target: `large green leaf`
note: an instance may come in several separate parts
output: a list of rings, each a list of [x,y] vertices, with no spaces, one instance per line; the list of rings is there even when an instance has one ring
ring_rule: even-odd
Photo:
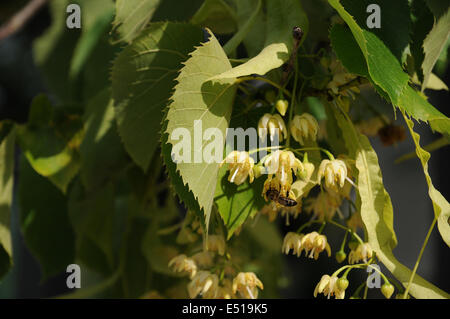
[[[13,193],[14,169],[14,143],[15,133],[14,135],[14,128],[0,143],[0,278],[4,276],[12,264],[12,246],[10,228],[10,215]]]
[[[445,134],[450,134],[450,120],[443,114],[436,109],[423,97],[411,87],[407,84],[402,88],[400,94],[395,95],[394,87],[398,87],[399,82],[393,78],[395,75],[403,77],[409,78],[407,74],[402,71],[399,64],[396,72],[394,66],[398,63],[386,47],[382,51],[375,48],[380,48],[385,45],[374,35],[367,31],[361,30],[351,18],[348,13],[339,7],[340,3],[334,0],[330,0],[330,3],[334,3],[339,8],[343,15],[348,21],[353,36],[341,26],[334,26],[331,31],[330,36],[332,41],[332,45],[338,57],[349,71],[364,76],[368,76],[374,86],[381,95],[416,119],[429,122],[430,126],[435,130]],[[373,55],[378,55],[378,64],[374,65],[377,72],[371,72],[369,60],[373,60]],[[391,60],[391,63],[382,63],[383,60]],[[356,50],[357,46],[359,43],[360,51]],[[368,53],[369,59],[364,55]]]
[[[413,58],[413,66],[419,78],[420,82],[423,82],[423,75],[422,64],[425,56],[423,48],[423,43],[427,35],[432,28],[433,27],[434,19],[433,15],[426,5],[425,0],[413,0],[411,3],[411,9],[413,17],[412,32],[410,47],[411,54]]]
[[[338,0],[329,0],[330,5],[335,8],[343,19],[349,26],[366,60],[368,71],[373,81],[385,91],[389,96],[394,105],[398,104],[401,95],[408,82],[409,78],[407,74],[403,72],[400,63],[380,39],[373,33],[363,29],[358,25],[353,17],[349,14]]]
[[[81,183],[77,182],[71,190],[68,206],[70,220],[76,235],[75,250],[77,259],[92,269],[103,273],[107,273],[112,270],[113,262],[113,231],[115,214],[114,207],[114,190],[113,185],[109,183],[100,188],[94,190],[88,191],[84,189]]]
[[[20,168],[19,181],[19,196],[21,229],[27,245],[31,252],[37,259],[41,266],[44,279],[66,269],[67,265],[73,263],[74,259],[74,235],[68,217],[66,197],[49,181],[35,172],[26,159],[22,157]]]
[[[119,55],[114,64],[112,72],[112,95],[115,103],[118,128],[126,149],[133,159],[144,171],[148,169],[149,163],[158,144],[160,125],[162,118],[162,112],[169,99],[177,73],[182,66],[182,62],[188,60],[188,54],[202,41],[203,35],[201,28],[192,25],[166,22],[167,23],[153,23],[129,46]]]
[[[177,80],[178,81],[167,116],[168,123],[166,132],[169,136],[169,141],[173,146],[178,142],[172,139],[171,133],[178,128],[186,130],[190,133],[188,144],[189,151],[193,156],[188,163],[178,162],[177,168],[183,180],[198,201],[200,208],[204,210],[207,226],[208,224],[217,182],[219,163],[213,162],[208,164],[203,158],[203,148],[207,143],[203,138],[203,132],[211,128],[219,130],[223,139],[220,150],[224,149],[223,145],[231,115],[233,102],[235,94],[234,79],[220,80],[214,82],[207,80],[227,70],[231,69],[231,65],[218,41],[211,32],[209,41],[196,48],[182,70]],[[201,127],[195,128],[196,131],[200,129],[200,141],[194,133],[194,121],[200,121]]]
[[[264,179],[263,177],[257,179],[251,184],[246,182],[238,186],[229,182],[227,178],[229,173],[224,165],[219,171],[218,183],[217,184],[215,196],[215,203],[226,227],[228,231],[228,239],[232,236],[235,230],[241,226],[246,221],[248,217],[252,217],[264,206],[265,201],[261,193],[263,187]]]
[[[424,90],[431,75],[434,66],[440,55],[442,50],[445,46],[450,36],[450,8],[448,8],[445,14],[441,16],[425,39],[423,45],[425,56],[423,61],[422,66],[424,77],[422,87],[422,91]]]
[[[72,179],[78,172],[80,165],[80,156],[78,151],[78,147],[81,142],[82,136],[82,127],[81,119],[76,116],[72,116],[63,112],[54,112],[47,98],[41,95],[34,99],[31,106],[29,122],[27,125],[18,127],[18,139],[23,152],[33,168],[41,175],[51,180],[62,192],[66,192],[68,185]]]
[[[255,57],[245,63],[214,77],[214,79],[220,79],[235,78],[252,74],[256,74],[263,75],[270,71],[283,65],[289,58],[293,48],[294,40],[292,34],[293,27],[298,26],[303,29],[305,39],[308,29],[308,20],[302,7],[300,1],[290,0],[273,0],[267,2],[267,18],[265,48]]]
[[[356,167],[358,171],[357,184],[357,188],[361,199],[359,204],[362,219],[368,236],[367,240],[376,253],[376,255],[379,259],[394,276],[405,286],[408,284],[412,271],[397,260],[393,254],[392,250],[396,244],[396,240],[395,233],[393,229],[393,209],[390,197],[383,185],[381,171],[378,162],[378,158],[367,137],[358,133],[349,118],[337,110],[335,110],[335,114],[342,132],[351,157],[355,158]],[[450,296],[421,277],[416,275],[413,280],[410,290],[411,295],[417,298],[449,298]]]
[[[352,0],[342,0],[341,2],[346,11],[353,16],[357,24],[362,28],[374,33],[385,45],[392,53],[396,57],[398,61],[402,61],[402,56],[410,40],[410,26],[411,28],[410,8],[407,0],[360,0],[356,1]],[[368,5],[375,4],[379,6],[380,12],[381,27],[370,29],[367,25],[367,18],[371,15],[367,11]]]
[[[116,35],[118,41],[131,42],[149,22],[153,15],[157,7],[161,1],[159,0],[116,0],[116,16],[113,25],[113,31]]]
[[[84,184],[88,189],[92,189],[102,185],[127,165],[128,159],[118,134],[114,114],[113,102],[110,96],[110,90],[106,89],[100,93],[90,101],[86,108],[84,116],[84,124],[85,136],[80,146],[81,162],[81,178]]]
[[[428,161],[431,155],[420,146],[420,138],[419,134],[415,133],[413,129],[414,123],[403,114],[408,127],[415,144],[417,157],[419,158],[423,169],[428,186],[429,190],[428,194],[432,201],[435,217],[438,221],[438,227],[442,237],[448,246],[450,247],[450,227],[449,223],[450,213],[450,205],[443,195],[433,186],[431,178],[428,172]]]

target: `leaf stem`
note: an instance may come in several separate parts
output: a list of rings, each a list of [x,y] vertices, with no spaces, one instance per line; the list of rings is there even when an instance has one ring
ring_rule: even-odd
[[[420,251],[418,258],[416,261],[414,268],[411,275],[407,286],[403,295],[403,299],[407,299],[408,293],[415,275],[420,263],[424,251],[426,247],[431,234],[435,226],[437,221],[437,217],[434,217],[433,221],[429,229],[423,244]]]
[[[280,90],[286,95],[289,97],[293,96],[292,95],[288,90],[281,86],[279,84],[272,81],[271,80],[261,76],[245,76],[237,79],[236,82],[238,84],[245,81],[257,80],[265,82]]]

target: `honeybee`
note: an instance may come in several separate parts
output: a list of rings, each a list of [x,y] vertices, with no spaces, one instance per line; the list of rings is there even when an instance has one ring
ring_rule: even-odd
[[[266,197],[271,200],[273,201],[277,201],[279,197],[279,191],[273,188],[269,188],[266,193]]]
[[[297,204],[296,200],[293,199],[286,196],[287,197],[281,196],[279,196],[277,200],[278,203],[286,207],[292,207],[297,205]]]

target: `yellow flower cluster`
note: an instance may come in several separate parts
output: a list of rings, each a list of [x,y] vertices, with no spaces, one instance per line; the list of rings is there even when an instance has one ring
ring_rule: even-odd
[[[289,254],[290,250],[299,257],[304,249],[305,255],[311,258],[318,259],[320,253],[325,250],[330,258],[331,254],[331,247],[327,241],[327,237],[314,231],[308,234],[299,234],[290,232],[285,236],[282,247],[282,253]]]
[[[228,179],[228,181],[237,185],[241,185],[248,177],[251,184],[254,179],[254,174],[253,170],[254,166],[254,160],[250,156],[248,152],[233,151],[227,155],[220,165],[221,168],[225,163],[228,164],[228,168],[230,172]]]
[[[337,299],[344,299],[345,295],[345,290],[348,286],[348,282],[345,278],[340,278],[340,279],[336,276],[323,275],[321,279],[317,285],[314,291],[314,297],[317,297],[318,293],[322,293],[329,298],[333,296]]]

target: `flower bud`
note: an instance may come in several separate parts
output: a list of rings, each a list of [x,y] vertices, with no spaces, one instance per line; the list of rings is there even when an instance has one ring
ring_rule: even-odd
[[[346,253],[342,250],[338,251],[335,255],[335,257],[338,263],[342,263],[346,258],[347,257]]]
[[[302,180],[306,182],[309,182],[313,173],[314,173],[315,168],[314,164],[313,164],[309,162],[304,162],[303,165],[303,169],[298,171],[297,176],[298,177]]]
[[[388,299],[391,297],[395,289],[393,285],[389,283],[384,283],[381,288],[381,291],[384,296]]]
[[[289,102],[286,100],[278,100],[276,103],[276,108],[281,115],[283,116],[285,115],[289,105]]]
[[[338,278],[337,285],[337,286],[341,291],[344,290],[348,287],[349,283],[350,282],[346,279],[348,278],[343,277],[339,279]]]

